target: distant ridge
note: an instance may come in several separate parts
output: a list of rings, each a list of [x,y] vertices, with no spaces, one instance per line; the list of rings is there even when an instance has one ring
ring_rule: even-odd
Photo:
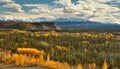
[[[30,30],[60,30],[62,29],[53,22],[22,22],[8,21],[0,21],[0,28],[13,29],[17,29]]]
[[[68,21],[64,20],[66,21],[58,20],[60,21],[56,21],[54,22],[62,28],[63,29],[74,30],[78,29],[76,30],[96,30],[109,31],[120,31],[120,24],[114,23],[103,23],[99,22],[87,21]]]

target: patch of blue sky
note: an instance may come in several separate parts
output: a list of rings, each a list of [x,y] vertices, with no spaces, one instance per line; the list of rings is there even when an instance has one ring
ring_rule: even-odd
[[[108,2],[107,4],[112,5],[116,7],[120,8],[120,2],[114,1],[110,1],[112,2]]]
[[[53,0],[23,0],[25,1],[21,0],[15,0],[16,3],[23,4],[47,4],[52,3]]]

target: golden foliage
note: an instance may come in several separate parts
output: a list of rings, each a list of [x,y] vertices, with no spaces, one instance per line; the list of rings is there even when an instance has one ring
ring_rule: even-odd
[[[56,46],[57,49],[63,51],[69,51],[69,48],[67,48],[64,46]]]
[[[2,57],[2,61],[7,62],[9,60],[8,64],[12,64],[10,63],[17,65],[17,66],[32,65],[38,65],[51,68],[58,69],[70,69],[70,67],[68,63],[62,63],[57,61],[51,60],[50,59],[49,55],[47,56],[47,60],[44,60],[44,58],[43,54],[41,54],[44,53],[44,51],[42,52],[41,50],[42,53],[40,54],[39,52],[38,57],[34,56],[36,55],[30,55],[32,56],[28,55],[25,54],[31,54],[32,53],[33,54],[33,52],[36,53],[36,51],[41,52],[36,49],[28,48],[18,48],[17,51],[21,54],[14,54],[10,55],[9,53],[9,55],[5,55],[5,53]]]
[[[52,31],[51,30],[50,35],[54,36],[58,36],[58,33],[56,31]]]
[[[12,58],[15,63],[15,65],[19,65],[19,59],[20,59],[18,54],[14,54]]]
[[[91,63],[93,64],[85,64],[83,68],[86,69],[98,69],[95,63]]]
[[[38,60],[37,60],[39,64],[42,64],[40,65],[44,64],[44,58],[42,54],[40,56],[39,54]]]
[[[93,63],[91,64],[92,68],[93,69],[97,69],[97,67],[95,63]]]
[[[15,33],[13,32],[22,33],[27,33],[27,31],[17,29],[13,29],[10,33]]]
[[[47,56],[47,60],[45,60],[43,54],[39,54],[37,58],[35,55],[29,56],[31,55],[21,54],[2,54],[4,55],[0,56],[0,59],[2,56],[2,61],[5,63],[10,64],[14,64],[18,66],[31,65],[39,65],[45,67],[47,67],[55,69],[97,69],[97,67],[95,63],[90,64],[86,64],[86,66],[81,66],[83,65],[79,64],[75,67],[71,66],[67,63],[65,63],[57,61],[51,60],[49,55]],[[107,65],[106,61],[105,61],[102,67],[102,69],[108,69],[108,65]]]
[[[56,36],[57,38],[58,34],[56,31],[51,31],[49,32],[45,32],[40,35],[42,36],[46,36],[44,37],[52,36]]]
[[[17,52],[23,54],[28,54],[33,55],[40,54],[44,54],[44,51],[40,51],[36,49],[32,48],[17,48]]]
[[[77,67],[77,69],[83,69],[82,65],[80,64],[78,64]]]
[[[47,32],[43,34],[43,36],[48,37],[49,36],[49,32],[48,34]]]
[[[75,36],[80,36],[80,33],[75,33]]]
[[[102,69],[108,69],[108,66],[105,60],[104,63],[102,67]]]

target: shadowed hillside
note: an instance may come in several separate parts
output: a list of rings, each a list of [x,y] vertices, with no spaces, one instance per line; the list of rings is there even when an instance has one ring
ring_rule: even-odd
[[[60,30],[62,29],[53,22],[28,22],[30,23],[26,22],[18,22],[20,23],[16,22],[0,22],[0,28],[14,29],[18,29],[31,30]]]

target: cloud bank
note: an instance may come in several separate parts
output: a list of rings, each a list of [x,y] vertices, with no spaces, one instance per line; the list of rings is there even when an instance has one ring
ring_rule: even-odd
[[[0,2],[4,3],[7,2],[14,2],[11,0],[0,0]]]
[[[2,17],[0,14],[0,19],[17,19],[29,21],[42,21],[46,20],[49,21],[53,21],[60,18],[66,18],[70,20],[75,20],[73,19],[80,20],[87,20],[99,22],[108,23],[119,23],[120,25],[120,16],[117,14],[120,14],[120,8],[118,7],[114,4],[110,5],[106,3],[109,3],[114,1],[112,0],[79,0],[75,3],[74,3],[70,0],[57,0],[53,1],[53,4],[55,5],[43,4],[25,4],[21,5],[12,1],[12,4],[11,1],[12,0],[1,0],[0,2],[9,2],[11,3],[8,3],[2,6],[2,7],[7,8],[11,8],[14,10],[12,10],[10,14],[10,12],[6,14],[2,14]],[[28,10],[25,13],[24,10],[21,8],[23,7],[30,8],[32,9]],[[119,3],[120,1],[120,0],[115,1]],[[16,14],[11,14],[13,12]]]
[[[9,3],[2,6],[2,7],[9,8],[13,9],[12,12],[25,12],[21,9],[22,7],[22,6],[18,4],[13,2],[14,3]]]
[[[23,10],[22,9],[22,5],[21,5],[17,3],[16,4],[14,0],[0,0],[0,3],[7,3],[5,4],[1,7],[13,9],[12,10],[11,12],[20,13],[25,11]]]

